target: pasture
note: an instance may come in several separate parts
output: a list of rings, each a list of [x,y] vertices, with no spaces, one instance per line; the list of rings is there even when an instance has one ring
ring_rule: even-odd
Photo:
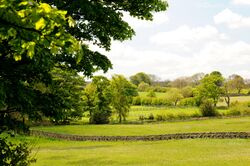
[[[21,140],[27,140],[34,145],[33,154],[37,159],[37,162],[33,166],[49,166],[47,165],[59,166],[63,165],[68,166],[86,166],[84,165],[92,166],[100,165],[105,166],[120,165],[129,166],[133,165],[140,166],[147,166],[174,165],[187,166],[192,165],[197,166],[202,165],[209,166],[211,165],[248,166],[250,162],[250,140],[240,139],[227,139],[223,140],[211,139],[183,140],[158,141],[154,142],[83,142],[65,141],[41,138],[29,137]]]
[[[61,126],[35,127],[31,129],[57,133],[68,134],[82,135],[93,136],[100,136],[98,135],[107,136],[117,136],[140,135],[152,135],[165,134],[174,133],[197,132],[212,132],[243,131],[250,132],[250,117],[242,117],[238,118],[216,119],[195,120],[189,121],[165,122],[159,123],[155,123],[149,124],[151,123],[132,125],[133,124],[119,125],[73,125]]]

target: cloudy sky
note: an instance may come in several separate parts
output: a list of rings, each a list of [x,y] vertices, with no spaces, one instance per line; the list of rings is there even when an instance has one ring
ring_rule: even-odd
[[[201,72],[208,73],[215,70],[221,71],[226,76],[233,74],[239,74],[246,78],[250,78],[250,0],[168,0],[169,6],[168,11],[155,14],[155,18],[153,22],[139,21],[128,16],[124,17],[136,31],[136,35],[131,41],[127,41],[122,43],[114,42],[110,52],[106,53],[113,64],[113,69],[108,72],[107,76],[114,74],[121,74],[129,76],[141,71],[159,76],[162,80],[169,79],[173,79],[182,76],[189,76],[195,73]]]

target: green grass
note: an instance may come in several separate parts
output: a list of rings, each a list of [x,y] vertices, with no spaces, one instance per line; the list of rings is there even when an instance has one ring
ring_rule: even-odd
[[[39,127],[35,127],[31,129],[51,132],[69,134],[83,135],[87,135],[91,136],[92,135],[122,136],[131,135],[147,135],[166,134],[170,133],[193,132],[211,132],[234,131],[245,131],[250,132],[250,117],[243,117],[239,118],[219,119],[196,120],[192,121],[169,122],[159,123],[148,124],[134,125],[76,125],[61,126]]]
[[[231,103],[236,102],[236,101],[240,103],[243,102],[250,102],[250,96],[238,96],[236,97],[232,97],[230,98],[231,102]],[[221,101],[216,105],[221,106],[227,106],[225,101]]]
[[[32,137],[27,140],[35,142],[36,146],[33,149],[33,154],[38,159],[34,166],[46,166],[50,165],[57,166],[86,166],[96,165],[105,166],[149,166],[173,165],[186,166],[201,166],[199,165],[207,166],[214,165],[218,166],[223,165],[236,166],[248,166],[250,162],[250,140],[242,139],[227,139],[223,140],[211,139],[181,140],[160,141],[152,142],[85,142],[63,141],[41,138],[36,138]]]

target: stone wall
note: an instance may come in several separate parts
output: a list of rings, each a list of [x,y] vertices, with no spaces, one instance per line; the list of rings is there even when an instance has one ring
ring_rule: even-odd
[[[161,140],[182,139],[196,139],[203,138],[224,139],[249,139],[250,137],[250,132],[214,132],[194,133],[184,133],[172,134],[156,135],[136,136],[82,136],[76,135],[62,134],[47,132],[43,131],[31,130],[29,135],[35,136],[39,136],[53,138],[66,140],[77,141],[157,141]]]

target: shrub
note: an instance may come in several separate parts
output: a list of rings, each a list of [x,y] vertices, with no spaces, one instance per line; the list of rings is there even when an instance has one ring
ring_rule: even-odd
[[[137,97],[133,97],[132,101],[132,105],[141,105],[141,99],[138,95]]]
[[[152,113],[148,116],[148,120],[154,120],[154,115]]]
[[[147,93],[147,97],[156,97],[156,93],[152,90],[151,90]]]
[[[228,115],[233,115],[235,116],[240,115],[250,115],[250,104],[249,102],[243,103],[235,102],[231,104],[231,107],[228,113]]]
[[[200,109],[202,116],[206,117],[215,116],[217,115],[217,113],[213,103],[211,100],[204,100],[200,106]]]
[[[165,115],[157,114],[156,116],[156,120],[159,121],[165,121],[166,120],[166,116]]]
[[[5,138],[0,138],[0,157],[1,155],[0,161],[0,165],[2,166],[13,165],[27,166],[31,163],[36,161],[35,159],[30,157],[30,155],[31,151],[26,143],[13,144],[13,143],[9,141]]]
[[[141,104],[144,105],[152,105],[152,98],[148,97],[144,97],[142,98],[141,99]]]
[[[141,121],[145,120],[145,119],[144,115],[139,115],[139,120]]]
[[[196,106],[196,100],[193,98],[185,98],[181,100],[179,104],[181,106]]]

